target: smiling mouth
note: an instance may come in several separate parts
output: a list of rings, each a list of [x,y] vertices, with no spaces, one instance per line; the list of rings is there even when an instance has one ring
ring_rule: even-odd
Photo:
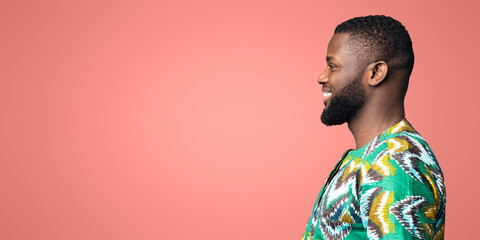
[[[327,103],[327,102],[331,97],[332,96],[332,92],[323,92],[323,99],[325,106]]]

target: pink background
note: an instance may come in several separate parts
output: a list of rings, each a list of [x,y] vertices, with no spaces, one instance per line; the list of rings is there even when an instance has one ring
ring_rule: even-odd
[[[416,61],[406,102],[407,118],[431,145],[444,171],[448,194],[446,235],[448,239],[462,239],[476,232],[479,204],[477,141],[479,113],[478,88],[479,18],[477,1],[337,1],[273,1],[261,0],[223,1],[3,1],[0,5],[0,142],[0,239],[300,239],[317,195],[333,166],[345,149],[354,147],[353,137],[345,126],[327,128],[318,120],[323,107],[321,89],[315,80],[325,66],[326,47],[336,25],[352,17],[373,14],[391,15],[405,24],[413,39]]]

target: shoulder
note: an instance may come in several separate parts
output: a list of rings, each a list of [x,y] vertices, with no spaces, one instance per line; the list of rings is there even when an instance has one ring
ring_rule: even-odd
[[[407,180],[417,187],[411,191],[413,192],[421,186],[424,186],[428,188],[430,194],[435,195],[435,199],[437,203],[441,198],[444,203],[445,193],[445,186],[443,173],[437,160],[431,148],[422,136],[410,126],[411,127],[393,134],[388,138],[386,140],[388,147],[388,154],[389,162],[395,169],[398,176],[402,175],[406,177]]]
[[[384,132],[375,145],[369,152],[369,173],[366,175],[377,175],[376,179],[386,181],[391,180],[391,182],[402,183],[397,187],[405,187],[409,185],[413,186],[419,184],[427,186],[432,190],[437,190],[439,194],[444,194],[444,179],[442,171],[432,150],[426,141],[412,126],[409,122],[404,119],[398,124]],[[376,182],[380,185],[380,181],[365,181],[368,182]]]
[[[414,130],[411,131],[402,131],[393,135],[386,139],[386,141],[388,148],[388,153],[393,160],[397,162],[400,166],[412,164],[413,165],[424,165],[432,168],[441,169],[434,154],[431,148],[423,137],[419,133]]]
[[[430,147],[422,136],[405,120],[384,132],[367,150],[365,165],[367,170],[361,180],[359,197],[360,201],[362,220],[367,229],[369,236],[380,236],[390,239],[403,239],[407,237],[432,238],[436,235],[443,236],[446,196],[443,175],[439,165]]]

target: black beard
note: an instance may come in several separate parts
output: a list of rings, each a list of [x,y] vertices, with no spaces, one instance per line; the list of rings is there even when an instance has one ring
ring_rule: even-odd
[[[351,120],[357,113],[361,107],[365,104],[366,92],[364,88],[361,83],[361,79],[354,79],[354,80],[344,87],[345,88],[340,89],[338,93],[330,99],[330,103],[325,107],[321,115],[321,122],[327,126],[340,125]]]

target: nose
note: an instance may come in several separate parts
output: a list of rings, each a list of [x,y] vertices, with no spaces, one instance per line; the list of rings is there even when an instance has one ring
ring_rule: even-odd
[[[320,84],[324,84],[328,82],[328,65],[318,78],[317,82]]]

